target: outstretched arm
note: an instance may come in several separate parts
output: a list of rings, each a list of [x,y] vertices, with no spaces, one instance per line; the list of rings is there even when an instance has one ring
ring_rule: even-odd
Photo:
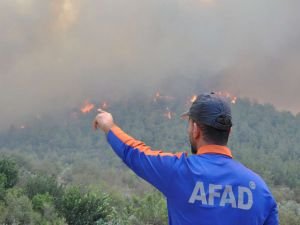
[[[176,163],[181,159],[182,159],[183,153],[174,154],[170,153],[164,153],[161,151],[153,151],[150,147],[128,135],[123,131],[116,125],[114,123],[112,115],[110,113],[100,110],[94,121],[94,127],[95,129],[99,128],[107,134],[107,139],[109,143],[112,147],[115,152],[124,162],[127,166],[133,170],[136,174],[144,179],[153,185],[166,195],[168,194],[168,189]]]

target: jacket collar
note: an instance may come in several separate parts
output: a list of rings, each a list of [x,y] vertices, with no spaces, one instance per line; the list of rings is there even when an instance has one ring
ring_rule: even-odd
[[[203,154],[219,154],[227,156],[231,158],[233,158],[231,151],[228,147],[219,145],[207,145],[200,147],[197,152],[198,155]]]

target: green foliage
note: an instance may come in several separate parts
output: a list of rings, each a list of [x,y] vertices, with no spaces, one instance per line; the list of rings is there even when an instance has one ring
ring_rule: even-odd
[[[32,199],[32,203],[33,209],[37,212],[39,212],[40,216],[36,218],[36,223],[44,225],[46,225],[57,224],[55,225],[65,224],[64,219],[60,218],[54,205],[54,200],[52,196],[47,193],[45,194],[39,194],[35,195]]]
[[[8,210],[5,204],[5,202],[1,201],[0,202],[0,224],[4,224],[5,222],[7,211]]]
[[[39,194],[47,196],[47,194],[52,197],[56,201],[60,201],[58,200],[62,197],[63,191],[62,187],[59,185],[54,177],[37,175],[29,178],[25,186],[25,192],[28,197],[32,199],[35,196]]]
[[[60,213],[65,217],[68,224],[71,225],[91,225],[101,223],[108,221],[113,214],[114,210],[110,203],[110,196],[102,194],[100,195],[93,192],[83,192],[77,187],[72,187],[67,189],[64,195],[62,200],[62,204],[60,208]]]
[[[17,182],[18,180],[18,170],[14,161],[10,159],[6,158],[0,160],[0,176],[2,176],[1,182],[5,185],[4,186],[5,189],[13,187]],[[4,175],[7,178],[3,178]]]
[[[291,201],[284,202],[284,203],[279,205],[280,224],[285,225],[299,225],[300,223],[300,204],[299,204],[294,201],[290,200]]]
[[[162,196],[161,194],[156,191],[147,194],[141,198],[137,197],[133,197],[129,202],[128,206],[127,207],[127,212],[129,215],[128,220],[129,224],[136,225],[140,225],[142,220],[144,225],[166,225],[168,222],[166,206],[165,200]]]
[[[34,217],[34,213],[33,211],[31,202],[29,198],[23,194],[22,190],[18,189],[9,189],[7,193],[5,199],[6,206],[6,210],[5,214],[2,219],[3,220],[5,224],[17,224],[24,225],[33,224]]]
[[[0,200],[3,200],[5,195],[5,184],[7,183],[7,179],[5,175],[0,173]]]
[[[47,205],[53,205],[53,197],[48,193],[44,193],[46,194],[38,194],[33,197],[32,200],[33,209],[40,212],[42,215],[43,213],[44,207]]]

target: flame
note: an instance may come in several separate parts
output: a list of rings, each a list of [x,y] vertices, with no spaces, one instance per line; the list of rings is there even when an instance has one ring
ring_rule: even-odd
[[[22,125],[21,124],[20,129],[26,129],[26,125]]]
[[[238,97],[233,97],[231,101],[232,104],[236,104],[237,98]]]
[[[84,105],[82,105],[84,106],[80,108],[82,109],[80,109],[83,114],[89,113],[89,112],[95,108],[95,105],[89,102],[90,101],[85,101]]]
[[[197,95],[193,95],[190,100],[191,103],[194,103],[196,101],[197,97]]]
[[[160,99],[160,93],[158,92],[156,92],[155,97],[154,95],[153,101],[155,102],[159,101],[157,100]]]
[[[160,92],[156,92],[155,97],[154,95],[153,101],[156,102],[160,100],[166,100],[167,101],[174,100],[174,97],[173,96],[161,95]]]
[[[171,112],[169,108],[167,106],[166,111],[164,114],[164,115],[167,119],[171,120],[173,116],[175,113]]]
[[[232,104],[236,104],[236,103],[238,99],[236,96],[234,96],[228,92],[224,92],[218,91],[220,92],[216,92],[216,94],[224,97],[228,98]]]

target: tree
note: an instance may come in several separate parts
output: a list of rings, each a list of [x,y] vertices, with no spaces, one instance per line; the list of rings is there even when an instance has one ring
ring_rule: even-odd
[[[1,181],[4,182],[4,187],[5,189],[13,187],[17,182],[18,180],[18,170],[14,161],[8,158],[3,158],[5,159],[0,160],[0,176],[2,176],[2,177]],[[3,178],[4,175],[7,178]]]
[[[7,183],[7,179],[5,175],[4,174],[0,174],[0,200],[3,200],[5,196],[5,184]]]
[[[26,225],[31,224],[33,223],[34,215],[34,213],[30,199],[22,193],[22,190],[13,188],[9,189],[6,195],[5,199],[6,207],[5,224],[11,225],[14,224]]]
[[[30,199],[31,197],[31,199],[35,196],[39,194],[47,194],[47,193],[51,196],[52,196],[55,202],[60,200],[63,194],[63,189],[57,182],[54,177],[37,175],[38,176],[34,176],[29,179],[25,186],[25,192]]]
[[[62,204],[60,208],[60,213],[64,216],[66,220],[69,225],[88,225],[99,224],[109,220],[112,216],[114,212],[113,208],[110,204],[110,198],[108,195],[92,193],[93,192],[83,192],[77,187],[70,187],[65,193],[62,200]]]
[[[134,225],[144,224],[147,225],[164,225],[168,223],[168,219],[167,214],[166,205],[165,201],[160,193],[156,191],[153,192],[148,194],[141,198],[135,197],[134,197],[130,203],[128,214],[130,215],[129,220],[129,224]]]
[[[58,217],[57,211],[54,205],[54,200],[52,196],[47,193],[45,194],[39,194],[35,195],[32,199],[32,204],[33,208],[35,211],[40,213],[40,217],[36,219],[36,223],[46,225],[56,224],[57,225],[61,224],[65,224],[63,218]]]

